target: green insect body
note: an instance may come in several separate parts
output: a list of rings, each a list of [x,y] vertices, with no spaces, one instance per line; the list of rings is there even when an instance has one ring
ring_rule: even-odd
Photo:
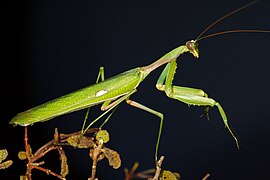
[[[266,30],[233,30],[220,32],[201,37],[204,33],[214,25],[223,19],[255,3],[257,1],[254,1],[231,12],[220,18],[210,25],[198,36],[196,40],[187,41],[187,43],[174,49],[166,54],[156,61],[149,65],[143,67],[135,68],[108,79],[104,80],[104,71],[101,67],[96,84],[91,85],[85,88],[81,89],[48,102],[28,110],[24,112],[20,113],[11,120],[10,124],[26,126],[39,122],[46,121],[58,116],[100,104],[102,104],[101,109],[105,112],[94,120],[84,129],[84,123],[82,132],[85,132],[94,123],[110,111],[113,113],[117,105],[124,101],[125,101],[130,105],[139,108],[160,117],[160,123],[156,145],[155,158],[157,161],[158,150],[163,124],[163,114],[130,99],[130,96],[135,93],[138,86],[149,73],[161,66],[166,64],[166,65],[159,78],[156,85],[157,89],[165,92],[168,97],[180,101],[189,105],[205,106],[205,113],[208,117],[209,108],[216,106],[226,127],[234,139],[238,148],[239,148],[238,141],[229,126],[227,117],[223,108],[218,102],[211,98],[202,90],[193,88],[177,86],[173,85],[173,81],[176,71],[177,64],[176,59],[182,54],[188,52],[192,54],[195,58],[199,57],[198,41],[205,38],[217,35],[236,32],[270,32]],[[100,78],[101,75],[101,82],[98,82]],[[85,116],[88,117],[88,112]]]
[[[96,105],[109,100],[114,100],[130,91],[130,89],[135,89],[142,80],[143,80],[147,73],[141,72],[139,68],[135,68],[99,83],[91,85],[82,89],[73,92],[50,101],[30,109],[24,112],[20,113],[11,120],[9,124],[14,124],[23,126],[27,126],[33,124],[37,122],[43,122],[64,114],[72,112],[79,110]]]
[[[197,41],[192,40],[183,45],[178,47],[168,53],[153,63],[147,66],[132,69],[123,73],[98,83],[89,86],[45,103],[21,113],[14,117],[9,123],[12,124],[26,126],[39,122],[47,121],[55,117],[99,104],[103,104],[101,109],[106,111],[100,116],[94,122],[104,115],[113,108],[124,100],[129,104],[133,106],[144,110],[160,117],[160,125],[156,147],[155,159],[157,159],[158,148],[163,125],[163,114],[160,113],[143,105],[128,99],[136,90],[136,87],[141,83],[148,74],[162,65],[167,64],[160,76],[156,85],[157,89],[164,91],[168,97],[178,100],[190,105],[198,105],[207,106],[206,113],[208,113],[208,106],[212,106],[217,105],[226,127],[227,127],[234,138],[238,147],[238,141],[230,129],[227,120],[225,113],[220,105],[214,100],[208,97],[202,90],[177,86],[173,86],[172,83],[176,68],[176,58],[187,51],[197,58],[199,57],[198,45]],[[106,108],[107,105],[111,108]],[[87,129],[91,126],[89,125],[86,129]],[[113,106],[109,105],[113,104]]]
[[[72,112],[96,105],[107,101],[111,101],[116,99],[121,96],[122,96],[135,89],[144,79],[151,71],[164,64],[171,61],[171,59],[177,57],[184,52],[188,51],[187,46],[181,46],[168,53],[154,63],[144,67],[139,68],[135,68],[131,70],[127,71],[98,83],[94,84],[82,89],[78,90],[45,103],[30,109],[24,112],[20,113],[11,120],[10,123],[11,124],[26,126],[33,124],[37,122],[43,122],[64,114]]]

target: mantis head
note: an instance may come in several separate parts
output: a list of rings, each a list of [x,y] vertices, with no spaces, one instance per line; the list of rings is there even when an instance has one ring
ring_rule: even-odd
[[[186,46],[190,53],[193,54],[194,57],[198,58],[199,56],[198,42],[193,40],[188,41],[186,42]]]

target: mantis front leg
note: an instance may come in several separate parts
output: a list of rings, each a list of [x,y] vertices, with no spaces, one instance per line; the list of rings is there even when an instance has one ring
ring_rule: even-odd
[[[206,114],[208,111],[209,105],[210,107],[217,106],[226,128],[227,128],[232,136],[235,140],[237,146],[239,149],[239,146],[238,141],[236,137],[233,133],[229,126],[226,114],[222,107],[218,102],[213,99],[208,97],[208,96],[203,90],[185,87],[176,86],[172,85],[172,83],[176,70],[177,62],[176,64],[176,59],[171,62],[167,64],[159,78],[156,85],[157,89],[158,89],[165,92],[168,97],[178,100],[189,105],[207,106],[206,110]],[[165,81],[165,86],[164,84]]]

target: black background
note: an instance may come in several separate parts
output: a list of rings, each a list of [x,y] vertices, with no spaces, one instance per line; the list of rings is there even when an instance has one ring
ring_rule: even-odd
[[[8,177],[17,180],[20,174],[24,174],[26,161],[17,160],[17,152],[23,149],[23,128],[7,125],[11,118],[20,112],[47,101],[88,85],[94,83],[100,66],[104,66],[107,78],[129,69],[149,64],[167,52],[191,39],[195,39],[203,29],[218,18],[251,1],[179,1],[72,1],[48,0],[46,1],[20,1],[5,7],[3,23],[2,44],[1,87],[2,101],[0,134],[1,138],[0,148],[7,148],[14,163],[9,169],[0,171],[0,178]],[[211,174],[211,179],[269,179],[270,145],[270,130],[269,105],[270,97],[269,76],[270,60],[269,49],[270,33],[242,33],[213,37],[200,42],[200,57],[197,61],[189,53],[178,57],[178,68],[174,81],[175,85],[201,88],[222,104],[228,116],[231,126],[239,140],[241,149],[237,150],[233,139],[225,128],[217,108],[211,108],[209,123],[206,118],[199,118],[204,108],[192,106],[167,98],[165,94],[154,89],[162,67],[150,74],[140,86],[132,99],[163,113],[165,120],[159,153],[166,157],[162,168],[179,172],[184,180],[201,179],[207,173]],[[124,179],[124,167],[130,168],[136,160],[140,163],[139,171],[154,167],[154,153],[159,121],[157,117],[123,103],[104,128],[110,132],[111,140],[107,146],[121,153],[122,165],[119,170],[113,170],[105,160],[99,163],[97,175],[101,179]],[[234,29],[270,29],[270,3],[266,0],[258,3],[222,21],[212,28],[208,33]],[[44,123],[38,123],[29,127],[29,140],[34,150],[53,138],[54,127],[58,127],[60,132],[66,133],[79,131],[86,111],[82,110]],[[66,147],[70,169],[69,179],[85,179],[91,175],[91,161],[86,150],[75,150]],[[47,155],[44,159],[48,168],[58,171],[60,166],[56,152]],[[33,178],[57,179],[42,172],[33,171]],[[100,113],[98,108],[93,108],[89,119],[96,117]]]

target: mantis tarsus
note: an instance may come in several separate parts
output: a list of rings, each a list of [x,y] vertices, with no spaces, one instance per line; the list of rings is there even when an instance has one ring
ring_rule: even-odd
[[[270,31],[258,30],[237,30],[221,32],[206,36],[201,37],[209,29],[218,22],[234,13],[255,3],[257,1],[254,1],[220,18],[209,26],[194,40],[187,41],[185,45],[179,46],[163,56],[152,64],[142,67],[135,68],[105,80],[104,77],[104,68],[100,68],[96,84],[91,85],[87,87],[42,104],[19,114],[10,121],[11,124],[26,126],[39,122],[43,122],[64,114],[102,104],[101,109],[104,113],[94,120],[85,128],[83,127],[83,133],[87,131],[91,125],[97,121],[102,117],[116,108],[121,102],[125,101],[132,106],[136,107],[151,113],[159,117],[160,119],[160,123],[155,152],[155,158],[157,159],[159,145],[163,123],[163,114],[130,99],[131,95],[135,93],[138,86],[152,71],[163,65],[166,65],[159,78],[156,85],[157,89],[165,92],[168,97],[175,99],[190,105],[206,106],[205,114],[208,114],[209,108],[215,106],[217,107],[225,125],[234,139],[238,148],[239,148],[238,140],[230,128],[228,122],[225,112],[220,104],[216,101],[208,96],[203,90],[172,85],[172,83],[176,70],[177,65],[176,60],[183,53],[188,52],[192,54],[195,58],[199,58],[198,41],[200,40],[214,35],[235,32],[270,32]]]

